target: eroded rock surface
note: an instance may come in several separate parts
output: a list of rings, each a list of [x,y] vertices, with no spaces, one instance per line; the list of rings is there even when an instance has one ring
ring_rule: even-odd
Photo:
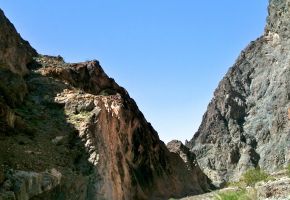
[[[290,41],[289,37],[290,33],[290,0],[269,0],[269,15],[267,19],[267,24],[264,35],[256,40],[250,43],[240,55],[233,67],[231,67],[215,91],[214,96],[208,107],[198,131],[187,145],[197,156],[199,164],[208,176],[218,184],[228,180],[237,180],[244,171],[252,167],[260,167],[271,172],[285,165],[290,162],[289,151],[290,153],[290,121],[288,116],[290,105],[290,60],[289,47]]]

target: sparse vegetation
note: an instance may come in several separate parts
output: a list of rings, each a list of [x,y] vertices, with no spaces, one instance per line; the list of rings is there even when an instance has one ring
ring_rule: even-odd
[[[236,191],[229,191],[218,193],[215,198],[217,200],[256,200],[257,195],[256,194],[256,190],[253,189],[248,191],[245,189],[240,189]]]
[[[257,169],[251,169],[244,173],[242,177],[239,181],[235,182],[228,182],[226,185],[226,187],[236,187],[243,188],[249,186],[254,186],[257,182],[261,181],[265,181],[273,179],[269,174],[259,168],[255,168]],[[289,176],[290,174],[290,166],[289,168]]]
[[[244,173],[240,181],[236,182],[230,182],[226,185],[228,186],[237,187],[240,189],[234,191],[230,191],[222,192],[217,194],[215,199],[218,200],[255,200],[257,195],[255,190],[256,189],[252,188],[246,190],[245,187],[249,186],[253,187],[257,182],[268,180],[271,178],[267,173],[259,168],[255,168],[257,169],[251,169]]]
[[[84,111],[77,114],[75,114],[68,112],[66,112],[66,114],[68,117],[68,121],[73,124],[77,126],[81,125],[80,124],[88,119],[91,113],[89,112]]]
[[[242,181],[237,181],[235,182],[227,182],[225,186],[226,187],[240,187],[238,188],[246,187],[246,184]]]
[[[288,164],[286,168],[286,172],[288,177],[290,177],[290,164]]]
[[[98,94],[101,95],[106,96],[115,95],[116,93],[116,91],[114,89],[108,88],[103,90]]]
[[[217,194],[215,199],[218,200],[242,200],[247,199],[243,197],[246,197],[246,190],[244,189],[242,189],[237,191],[232,191],[222,192]]]
[[[249,170],[243,175],[242,180],[243,181],[244,181],[246,185],[250,186],[254,186],[255,184],[256,183],[260,181],[267,180],[269,177],[269,175],[264,171],[259,168],[255,169],[251,169]]]

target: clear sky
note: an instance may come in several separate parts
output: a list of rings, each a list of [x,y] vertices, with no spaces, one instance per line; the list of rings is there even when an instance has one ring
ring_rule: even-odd
[[[99,60],[106,73],[117,81],[121,86],[125,87],[131,96],[137,103],[140,109],[158,132],[161,139],[166,142],[175,139],[181,140],[190,139],[198,128],[202,117],[218,83],[244,47],[263,33],[267,12],[268,0],[146,0],[142,1],[130,0],[115,1],[111,0],[88,0],[84,1],[62,0],[37,1],[33,0],[20,0],[6,1],[0,1],[0,6],[22,35],[41,54],[62,55],[67,62],[75,62],[95,59]]]

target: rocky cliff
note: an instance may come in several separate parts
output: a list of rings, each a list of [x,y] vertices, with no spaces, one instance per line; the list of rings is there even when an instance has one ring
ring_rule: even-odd
[[[32,61],[32,57],[36,55],[36,51],[30,46],[28,42],[22,39],[11,22],[6,18],[2,10],[0,10],[0,25],[1,23],[0,30],[0,61],[1,68],[5,68],[8,69],[14,73],[22,76],[28,73],[28,68],[27,70],[26,64]]]
[[[201,171],[195,160],[195,156],[187,150],[190,159],[185,163],[180,156],[180,152],[176,150],[170,152],[159,138],[155,130],[146,120],[129,94],[112,79],[107,76],[97,61],[78,63],[65,63],[61,57],[45,56],[37,55],[36,51],[25,41],[20,37],[13,26],[5,17],[1,10],[0,19],[0,129],[0,199],[34,200],[41,199],[67,199],[71,200],[100,199],[165,199],[171,197],[180,197],[184,195],[203,193],[209,189],[209,180]]]
[[[265,30],[264,35],[249,44],[242,52],[236,62],[229,70],[220,83],[214,93],[214,97],[209,104],[198,131],[186,145],[197,155],[198,162],[206,174],[213,180],[218,183],[239,178],[242,173],[249,168],[260,167],[267,171],[271,172],[285,165],[290,162],[290,80],[290,55],[289,51],[290,37],[290,0],[269,0],[269,14]]]

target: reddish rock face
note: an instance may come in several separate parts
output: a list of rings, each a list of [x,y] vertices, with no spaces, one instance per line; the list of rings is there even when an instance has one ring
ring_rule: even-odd
[[[192,193],[194,194],[201,193],[208,190],[209,181],[199,168],[198,166],[189,169],[178,154],[169,152],[162,141],[160,141],[157,133],[147,121],[139,110],[134,100],[129,97],[128,93],[105,74],[97,62],[89,62],[59,66],[42,68],[36,70],[43,75],[54,77],[70,85],[78,86],[81,91],[74,89],[67,89],[57,95],[55,99],[58,103],[63,104],[71,122],[76,127],[89,155],[89,160],[95,167],[98,177],[98,181],[95,185],[96,190],[94,194],[96,198],[117,199],[151,199],[175,197]],[[76,117],[83,112],[87,113],[82,118],[76,121]]]

